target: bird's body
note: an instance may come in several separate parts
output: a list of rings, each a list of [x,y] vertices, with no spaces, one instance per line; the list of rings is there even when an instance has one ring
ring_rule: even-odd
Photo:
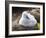
[[[22,16],[19,21],[19,25],[20,24],[24,26],[29,26],[27,27],[35,26],[36,23],[37,25],[37,22],[34,16],[29,13],[27,12],[29,11],[24,11],[22,14]]]

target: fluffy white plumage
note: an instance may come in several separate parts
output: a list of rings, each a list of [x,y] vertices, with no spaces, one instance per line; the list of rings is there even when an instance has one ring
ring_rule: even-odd
[[[22,16],[19,21],[19,25],[20,24],[24,26],[35,26],[36,23],[37,25],[37,22],[34,16],[29,13],[27,12],[29,11],[24,11],[23,13],[22,11]]]

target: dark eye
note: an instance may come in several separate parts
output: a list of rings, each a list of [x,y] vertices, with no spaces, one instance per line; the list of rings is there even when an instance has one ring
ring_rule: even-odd
[[[30,19],[28,18],[30,17],[26,16],[27,19]]]

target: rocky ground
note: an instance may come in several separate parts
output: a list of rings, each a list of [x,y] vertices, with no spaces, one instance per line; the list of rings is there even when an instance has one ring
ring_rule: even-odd
[[[25,27],[22,25],[16,25],[13,27],[11,28],[13,28],[12,31],[19,31],[30,30],[39,30],[40,28],[38,27],[40,27],[38,22],[38,25],[37,25],[33,27]]]

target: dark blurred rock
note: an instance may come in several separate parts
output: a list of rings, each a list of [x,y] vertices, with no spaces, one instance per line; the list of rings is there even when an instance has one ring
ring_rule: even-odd
[[[37,22],[40,22],[40,9],[33,9],[29,12],[36,18]]]

